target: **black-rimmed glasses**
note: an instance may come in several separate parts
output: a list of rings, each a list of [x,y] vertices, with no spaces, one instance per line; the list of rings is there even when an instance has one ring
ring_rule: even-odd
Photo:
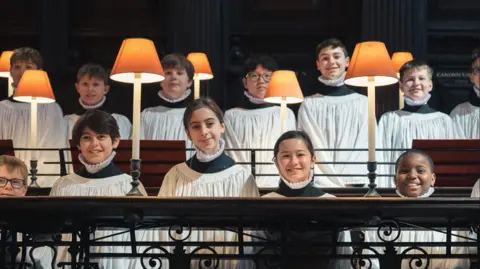
[[[18,179],[8,179],[0,177],[0,187],[4,188],[8,183],[9,181],[13,188],[18,189],[25,187],[24,180]]]
[[[265,82],[269,82],[271,80],[272,74],[273,73],[265,73],[261,74],[255,73],[252,72],[252,73],[247,74],[247,78],[251,79],[253,81],[257,82],[261,77]]]

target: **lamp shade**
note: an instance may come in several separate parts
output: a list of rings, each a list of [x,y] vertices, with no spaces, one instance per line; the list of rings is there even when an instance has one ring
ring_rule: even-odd
[[[301,103],[304,99],[302,92],[295,73],[289,70],[279,70],[274,72],[273,73],[271,79],[267,87],[267,91],[265,96],[264,101],[271,103],[275,103],[279,104],[283,102],[288,103]]]
[[[110,77],[113,80],[125,83],[134,83],[135,74],[141,74],[141,83],[150,83],[162,81],[164,79],[162,67],[154,44],[152,40],[141,38],[130,38],[124,40],[118,54],[113,68]]]
[[[7,79],[10,75],[10,59],[13,54],[13,51],[3,51],[0,57],[0,77],[7,77]]]
[[[400,69],[406,62],[413,60],[413,57],[411,53],[409,52],[395,52],[392,56],[392,62],[395,70],[398,74]]]
[[[46,72],[42,70],[26,70],[23,74],[13,96],[14,100],[25,102],[32,102],[32,98],[36,98],[37,103],[50,103],[55,102],[55,98],[52,89],[48,76]]]
[[[369,77],[373,77],[375,86],[383,86],[393,84],[398,82],[397,76],[388,52],[383,42],[370,41],[359,43],[356,46],[345,77],[345,83],[353,86],[366,87],[369,83]]]
[[[193,53],[189,53],[187,57],[188,60],[193,64],[195,71],[195,75],[197,75],[199,80],[208,80],[213,78],[213,73],[211,69],[209,61],[207,55],[204,53],[199,52],[195,52]]]

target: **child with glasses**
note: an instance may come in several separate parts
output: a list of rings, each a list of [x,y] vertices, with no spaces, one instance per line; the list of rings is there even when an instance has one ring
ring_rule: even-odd
[[[0,196],[25,196],[27,189],[28,171],[27,167],[23,161],[15,157],[6,155],[0,155]]]
[[[470,93],[469,99],[468,101],[458,105],[453,109],[450,115],[452,117],[457,129],[462,129],[467,139],[480,139],[480,70],[480,47],[473,51],[472,56],[471,66],[470,79],[473,85],[473,89]]]

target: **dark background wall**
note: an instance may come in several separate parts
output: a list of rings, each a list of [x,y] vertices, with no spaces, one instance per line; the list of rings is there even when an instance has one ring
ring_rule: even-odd
[[[327,37],[336,37],[343,40],[351,54],[356,43],[368,40],[378,40],[386,43],[390,53],[402,50],[413,51],[414,57],[429,61],[436,71],[433,97],[430,104],[447,113],[457,104],[465,101],[471,88],[466,75],[470,67],[470,54],[472,49],[480,44],[480,0],[338,0],[334,1],[320,0],[143,0],[136,1],[118,0],[0,0],[0,52],[22,46],[29,46],[39,49],[43,56],[57,99],[65,114],[69,114],[78,97],[74,89],[75,72],[83,63],[96,62],[108,68],[112,67],[122,40],[127,37],[146,37],[154,40],[160,57],[172,52],[188,53],[192,51],[203,51],[208,54],[215,77],[212,81],[202,82],[202,95],[210,95],[225,109],[235,106],[242,95],[241,75],[243,62],[250,56],[261,54],[269,54],[275,58],[282,69],[292,69],[296,71],[305,96],[314,92],[318,74],[315,64],[315,46]],[[113,82],[109,96],[117,105],[118,110],[131,117],[132,85]],[[397,108],[397,85],[377,89],[377,115]],[[143,85],[144,106],[153,105],[156,93],[160,88],[158,84]],[[0,100],[6,96],[6,80],[0,80]]]

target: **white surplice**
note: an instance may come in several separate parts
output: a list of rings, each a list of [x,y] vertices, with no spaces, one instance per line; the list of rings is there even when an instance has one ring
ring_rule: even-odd
[[[480,107],[475,106],[468,102],[460,104],[455,107],[450,114],[455,124],[455,127],[463,131],[465,135],[465,138],[470,139],[480,139]]]

